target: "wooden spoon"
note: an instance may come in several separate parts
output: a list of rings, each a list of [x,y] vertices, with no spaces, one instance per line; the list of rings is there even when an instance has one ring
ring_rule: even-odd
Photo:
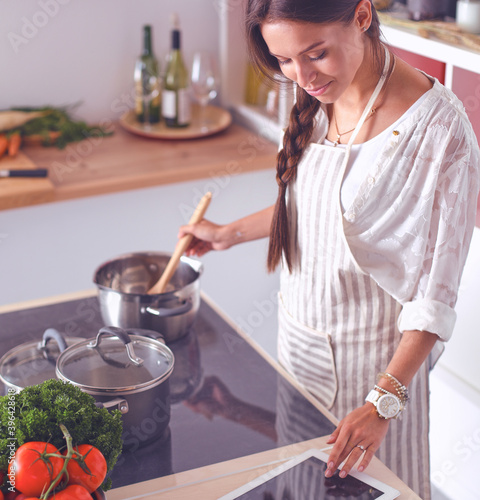
[[[193,235],[189,234],[182,237],[177,244],[175,250],[166,266],[164,271],[158,281],[148,290],[147,294],[157,294],[164,293],[165,289],[178,266],[181,257],[184,253],[193,238]],[[190,219],[189,224],[193,224],[201,221],[210,203],[212,196],[211,192],[207,192],[202,198],[198,204],[193,214]]]

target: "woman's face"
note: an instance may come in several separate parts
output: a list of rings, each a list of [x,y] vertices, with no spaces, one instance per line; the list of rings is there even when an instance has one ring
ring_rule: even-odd
[[[271,54],[277,58],[281,70],[287,78],[297,83],[311,95],[323,103],[331,103],[336,101],[354,81],[358,75],[366,54],[365,47],[365,35],[361,27],[355,22],[348,26],[339,23],[319,24],[291,21],[277,21],[263,24],[261,32]]]

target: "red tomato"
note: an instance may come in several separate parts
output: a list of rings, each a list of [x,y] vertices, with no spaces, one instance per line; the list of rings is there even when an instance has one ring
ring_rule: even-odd
[[[72,484],[81,485],[91,493],[97,489],[104,481],[107,471],[107,463],[102,453],[96,448],[91,445],[84,444],[74,448],[82,457],[77,459],[71,458],[67,465],[68,479],[68,484]]]
[[[92,500],[92,496],[90,494],[83,486],[79,485],[68,485],[65,489],[60,491],[56,493],[54,497],[49,495],[49,500]]]
[[[4,496],[2,492],[0,490],[0,500],[4,500]]]
[[[9,465],[9,471],[15,478],[15,488],[28,497],[39,497],[50,485],[54,479],[56,479],[62,469],[64,460],[62,458],[50,457],[48,460],[41,457],[44,452],[60,454],[57,448],[50,443],[40,442],[27,442],[21,446],[16,450],[14,458]]]

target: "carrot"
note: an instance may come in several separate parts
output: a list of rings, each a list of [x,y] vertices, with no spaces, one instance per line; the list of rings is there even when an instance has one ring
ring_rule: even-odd
[[[19,132],[14,132],[16,133],[11,134],[9,143],[8,148],[8,153],[10,157],[14,157],[17,154],[21,144],[21,136]]]
[[[4,155],[8,148],[8,140],[5,135],[0,135],[0,158]]]

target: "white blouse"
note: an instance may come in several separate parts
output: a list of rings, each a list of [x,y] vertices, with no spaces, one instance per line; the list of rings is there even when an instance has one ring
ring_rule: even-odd
[[[367,169],[362,182],[351,204],[346,208],[343,219],[344,232],[354,258],[361,269],[372,277],[382,288],[403,305],[398,324],[400,331],[417,330],[435,333],[446,342],[451,336],[456,318],[454,309],[461,277],[475,223],[479,183],[480,153],[477,140],[462,103],[453,93],[435,80],[434,84],[413,112],[399,122],[386,141],[380,144],[377,156]],[[312,141],[322,143],[328,131],[328,120],[325,110],[321,107]]]
[[[427,97],[425,93],[394,123],[382,132],[366,142],[352,145],[341,189],[341,200],[342,210],[349,206],[353,201],[359,188],[365,177],[365,166],[374,163],[379,151],[385,141],[389,139],[394,130],[396,130],[399,124],[406,119],[421,105],[422,101]],[[325,138],[323,143],[332,147],[334,143]],[[346,144],[338,144],[336,147],[346,149]]]

